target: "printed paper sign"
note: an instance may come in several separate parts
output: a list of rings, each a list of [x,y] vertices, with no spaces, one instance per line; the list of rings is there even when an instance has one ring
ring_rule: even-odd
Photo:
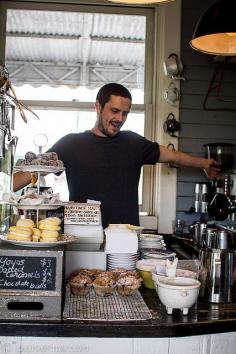
[[[80,203],[72,203],[74,204],[69,204],[65,206],[64,215],[64,224],[67,225],[71,225],[75,224],[80,225],[100,225],[100,206],[96,204]]]

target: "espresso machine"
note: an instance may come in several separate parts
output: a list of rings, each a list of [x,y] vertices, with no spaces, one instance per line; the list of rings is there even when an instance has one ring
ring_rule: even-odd
[[[235,217],[236,213],[236,188],[235,151],[235,145],[223,143],[205,144],[208,158],[214,158],[219,164],[221,171],[219,178],[211,184],[208,208],[209,217],[209,221],[205,223],[201,233],[201,237],[199,247],[199,280],[201,281],[200,296],[208,302],[217,303],[228,303],[236,301],[236,221]]]
[[[227,219],[232,220],[236,220],[236,177],[235,156],[236,152],[235,148],[235,144],[225,143],[212,143],[210,144],[205,144],[206,154],[208,158],[213,158],[219,163],[219,167],[221,171],[220,175],[217,180],[211,181],[210,191],[210,195],[208,208],[208,212],[211,219],[218,221],[222,221]]]

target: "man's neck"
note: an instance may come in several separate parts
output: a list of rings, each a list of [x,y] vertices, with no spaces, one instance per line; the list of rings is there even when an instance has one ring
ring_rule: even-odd
[[[103,133],[102,133],[96,126],[92,128],[91,131],[92,133],[98,136],[103,137],[108,137]]]

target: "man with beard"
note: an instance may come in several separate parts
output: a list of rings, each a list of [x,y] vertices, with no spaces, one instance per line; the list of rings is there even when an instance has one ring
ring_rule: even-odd
[[[70,200],[76,202],[85,202],[89,199],[101,202],[101,208],[103,227],[111,223],[122,224],[126,223],[135,225],[139,225],[138,201],[138,187],[141,169],[143,165],[162,163],[172,163],[181,166],[189,166],[203,169],[209,178],[216,178],[219,172],[216,161],[192,156],[179,151],[170,150],[131,131],[120,130],[126,120],[131,108],[132,98],[130,93],[124,86],[114,83],[110,83],[103,86],[98,92],[96,99],[95,107],[97,114],[97,119],[95,125],[90,131],[69,134],[63,137],[51,147],[50,151],[56,152],[59,159],[63,161],[65,167]],[[14,190],[18,190],[30,182],[30,174],[24,173],[17,173],[14,177]]]

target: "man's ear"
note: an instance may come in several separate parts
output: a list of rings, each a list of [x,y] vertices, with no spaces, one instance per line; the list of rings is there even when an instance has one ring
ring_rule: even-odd
[[[97,113],[100,113],[101,111],[101,106],[98,100],[97,102],[96,100],[95,104],[95,108]]]

